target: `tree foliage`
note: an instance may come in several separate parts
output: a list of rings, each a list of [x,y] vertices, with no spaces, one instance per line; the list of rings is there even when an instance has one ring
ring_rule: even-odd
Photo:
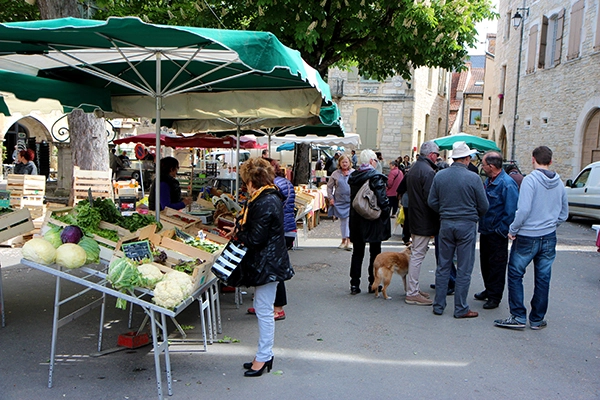
[[[457,69],[462,67],[468,48],[476,44],[476,23],[495,16],[490,0],[302,0],[121,0],[104,0],[99,17],[136,15],[148,22],[175,25],[186,25],[218,28],[271,31],[285,44],[299,51],[305,60],[325,77],[329,67],[357,65],[361,73],[379,80],[397,74],[409,77],[412,68],[423,66]]]
[[[29,4],[22,0],[14,1],[16,0],[9,0],[1,2],[3,3],[0,9],[0,22],[10,22],[30,20],[40,20],[40,15],[39,10],[37,6]]]

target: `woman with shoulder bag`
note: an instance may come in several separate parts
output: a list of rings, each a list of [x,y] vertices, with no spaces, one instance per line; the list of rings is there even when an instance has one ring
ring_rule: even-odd
[[[274,184],[274,169],[267,160],[260,158],[250,158],[240,167],[240,175],[247,188],[250,197],[232,233],[247,247],[247,251],[240,264],[242,271],[242,285],[255,287],[254,300],[254,307],[258,321],[259,333],[258,348],[254,361],[244,364],[245,376],[254,377],[261,376],[266,368],[269,373],[273,365],[273,351],[275,323],[274,318],[274,303],[278,282],[291,279],[294,274],[288,255],[284,233],[283,212],[281,196],[278,189]]]
[[[373,263],[377,255],[381,253],[381,242],[391,237],[390,210],[389,201],[386,192],[387,177],[377,172],[375,168],[378,162],[376,154],[370,149],[361,151],[360,158],[361,166],[349,176],[348,182],[351,190],[351,204],[364,183],[368,180],[370,188],[376,196],[378,205],[381,210],[380,216],[374,220],[369,220],[361,216],[354,208],[350,208],[350,239],[353,244],[350,272],[350,294],[354,295],[360,293],[360,282],[362,266],[366,244],[369,243],[369,250],[370,256],[368,269],[369,293],[375,293],[371,286],[374,282],[373,269]]]

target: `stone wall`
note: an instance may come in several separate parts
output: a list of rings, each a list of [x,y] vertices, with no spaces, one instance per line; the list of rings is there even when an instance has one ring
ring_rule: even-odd
[[[581,161],[582,141],[587,119],[595,109],[600,108],[600,52],[593,50],[598,15],[598,0],[585,1],[585,9],[580,57],[567,61],[567,56],[571,22],[570,15],[572,2],[568,0],[547,0],[533,2],[529,7],[529,15],[522,22],[523,34],[517,117],[515,127],[515,99],[519,50],[520,28],[516,30],[507,26],[507,14],[510,10],[513,16],[517,7],[522,7],[522,1],[501,1],[499,5],[500,18],[498,25],[496,64],[498,71],[504,64],[507,70],[504,113],[498,114],[498,96],[492,96],[492,125],[495,132],[500,132],[503,126],[507,130],[508,147],[513,155],[512,139],[514,131],[514,156],[525,172],[531,172],[530,152],[538,145],[548,145],[554,152],[553,167],[564,179],[573,178],[583,166]],[[564,8],[565,12],[561,61],[559,65],[544,69],[538,68],[536,54],[536,68],[532,73],[526,74],[529,31],[534,24],[541,28],[543,15],[550,16]],[[511,30],[509,40],[505,39],[507,29]],[[539,53],[540,33],[538,33],[538,49]]]

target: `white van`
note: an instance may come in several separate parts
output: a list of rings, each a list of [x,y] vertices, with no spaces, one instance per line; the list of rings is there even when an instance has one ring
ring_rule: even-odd
[[[206,162],[217,162],[222,167],[225,163],[229,167],[240,164],[247,160],[251,157],[249,150],[239,150],[239,163],[237,159],[237,154],[235,149],[219,149],[211,152],[205,155],[203,160]]]
[[[570,179],[566,181],[566,190],[569,206],[569,219],[573,216],[578,216],[600,220],[600,162],[595,162],[586,166],[577,176],[573,181]]]

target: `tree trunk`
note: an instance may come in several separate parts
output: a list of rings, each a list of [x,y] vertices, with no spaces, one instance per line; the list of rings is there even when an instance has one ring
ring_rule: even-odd
[[[105,171],[109,168],[108,147],[108,139],[106,133],[104,118],[98,118],[92,114],[86,114],[80,110],[74,110],[68,117],[69,131],[72,157],[71,158],[72,164],[71,169],[75,165],[84,170],[100,170]],[[42,19],[49,19],[69,17],[81,17],[78,0],[37,0],[38,5]]]
[[[296,186],[303,184],[307,184],[309,182],[311,170],[310,165],[310,154],[311,148],[310,144],[304,143],[296,143],[295,151],[293,184]]]

